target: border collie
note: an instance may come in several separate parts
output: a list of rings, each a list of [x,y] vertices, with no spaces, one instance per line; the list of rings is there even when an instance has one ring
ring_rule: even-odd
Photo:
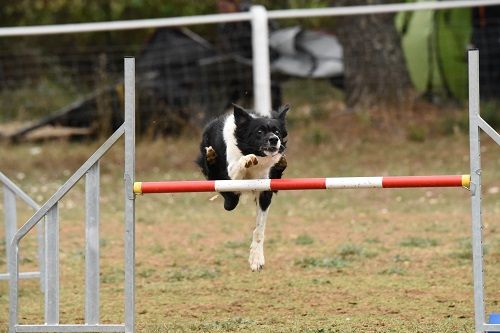
[[[235,104],[233,112],[221,116],[213,120],[205,127],[200,146],[200,153],[197,162],[206,178],[210,180],[224,180],[280,178],[287,165],[284,153],[286,146],[287,134],[285,117],[289,107],[284,105],[277,111],[272,111],[270,117],[260,116]],[[268,211],[273,195],[273,191],[265,191],[261,192],[254,192],[257,209],[256,224],[250,249],[249,263],[252,271],[260,271],[265,263],[263,246],[265,229]],[[234,209],[239,201],[241,192],[220,192],[224,199],[224,208],[229,211]]]

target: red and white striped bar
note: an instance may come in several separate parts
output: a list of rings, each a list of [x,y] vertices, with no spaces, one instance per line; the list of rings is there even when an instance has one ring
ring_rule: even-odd
[[[233,192],[256,191],[283,190],[346,189],[369,188],[408,188],[431,187],[462,187],[469,188],[470,182],[470,175],[442,175],[440,176],[407,176],[385,177],[348,177],[326,178],[307,178],[273,179],[235,180],[189,181],[140,182],[134,182],[134,193],[138,194],[157,193],[218,192]]]

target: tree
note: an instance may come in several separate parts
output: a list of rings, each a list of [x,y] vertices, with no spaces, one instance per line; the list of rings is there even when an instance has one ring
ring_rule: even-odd
[[[378,14],[374,15],[361,15],[341,17],[337,22],[337,33],[344,50],[344,65],[346,89],[346,100],[348,107],[372,108],[375,106],[399,110],[408,106],[414,96],[412,85],[401,46],[400,37],[394,25],[394,14]],[[335,0],[333,5],[356,5],[379,4],[388,1],[376,0]]]

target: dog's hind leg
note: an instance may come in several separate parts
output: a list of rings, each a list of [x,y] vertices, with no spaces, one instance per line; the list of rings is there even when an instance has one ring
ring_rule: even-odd
[[[256,227],[253,232],[253,237],[252,242],[250,248],[249,263],[252,271],[259,271],[263,269],[265,263],[264,250],[264,246],[265,230],[269,208],[271,201],[273,193],[270,191],[266,191],[264,192],[260,192],[256,198],[257,213],[256,220]]]

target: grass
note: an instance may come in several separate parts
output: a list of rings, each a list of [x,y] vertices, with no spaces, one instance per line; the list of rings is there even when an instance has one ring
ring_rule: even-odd
[[[234,318],[230,318],[225,320],[199,324],[192,327],[190,327],[196,331],[203,331],[201,332],[210,331],[215,331],[215,332],[219,331],[223,332],[245,330],[250,329],[255,325],[255,321],[247,318],[236,317]]]
[[[461,189],[402,189],[398,190],[295,191],[281,192],[274,198],[266,231],[266,267],[261,273],[251,273],[247,261],[255,214],[253,199],[244,195],[236,211],[224,212],[220,197],[212,201],[213,193],[139,196],[136,201],[137,329],[141,332],[471,332],[473,325],[473,306],[471,281],[469,192]],[[468,171],[468,139],[461,132],[448,136],[435,136],[429,130],[424,141],[411,139],[406,134],[372,130],[353,115],[324,119],[318,124],[292,125],[290,129],[287,177],[459,174]],[[123,148],[120,142],[101,162],[101,322],[106,323],[123,322]],[[39,202],[45,201],[95,150],[99,143],[85,142],[45,142],[14,145],[0,144],[0,170],[11,177]],[[64,200],[61,210],[61,323],[83,322],[84,288],[84,189],[82,180]],[[166,140],[137,142],[137,180],[200,179],[200,173],[192,162],[197,150],[197,134]],[[482,154],[484,177],[484,234],[490,245],[485,257],[486,305],[489,310],[498,311],[500,272],[500,241],[497,218],[500,208],[497,193],[488,189],[500,186],[500,162],[496,146],[484,137]],[[22,281],[20,287],[21,323],[43,322],[43,298],[36,281]],[[34,231],[21,244],[22,270],[36,269],[36,237]],[[6,330],[8,310],[7,284],[3,281],[0,285],[0,328]],[[33,212],[19,204],[19,223],[28,219]],[[324,139],[305,140],[316,125],[318,133],[329,133]],[[5,270],[5,262],[0,260],[0,269]]]
[[[337,251],[340,256],[340,257],[344,258],[353,257],[357,257],[361,256],[364,252],[364,248],[358,245],[354,244],[346,243],[348,244],[343,244],[338,247]]]
[[[339,257],[326,257],[320,258],[310,257],[306,257],[295,261],[295,265],[304,268],[331,268],[340,269],[345,267],[349,264],[346,261]]]
[[[380,274],[385,275],[404,275],[406,274],[406,270],[405,269],[398,266],[391,266],[391,267],[384,269],[381,272],[380,270]]]
[[[167,281],[175,282],[186,281],[191,281],[199,279],[215,279],[221,273],[217,269],[205,268],[197,268],[193,269],[189,267],[183,267],[167,273],[165,277]],[[146,278],[150,276],[144,276]]]
[[[300,245],[310,245],[314,243],[314,240],[310,235],[306,234],[300,234],[295,240],[295,244]]]
[[[246,241],[228,241],[224,242],[224,247],[230,249],[234,249],[243,248],[245,249],[249,247],[248,242]]]
[[[438,245],[438,240],[434,239],[425,238],[417,237],[410,237],[403,239],[400,243],[401,246],[406,247],[415,247],[420,248],[433,247]]]

